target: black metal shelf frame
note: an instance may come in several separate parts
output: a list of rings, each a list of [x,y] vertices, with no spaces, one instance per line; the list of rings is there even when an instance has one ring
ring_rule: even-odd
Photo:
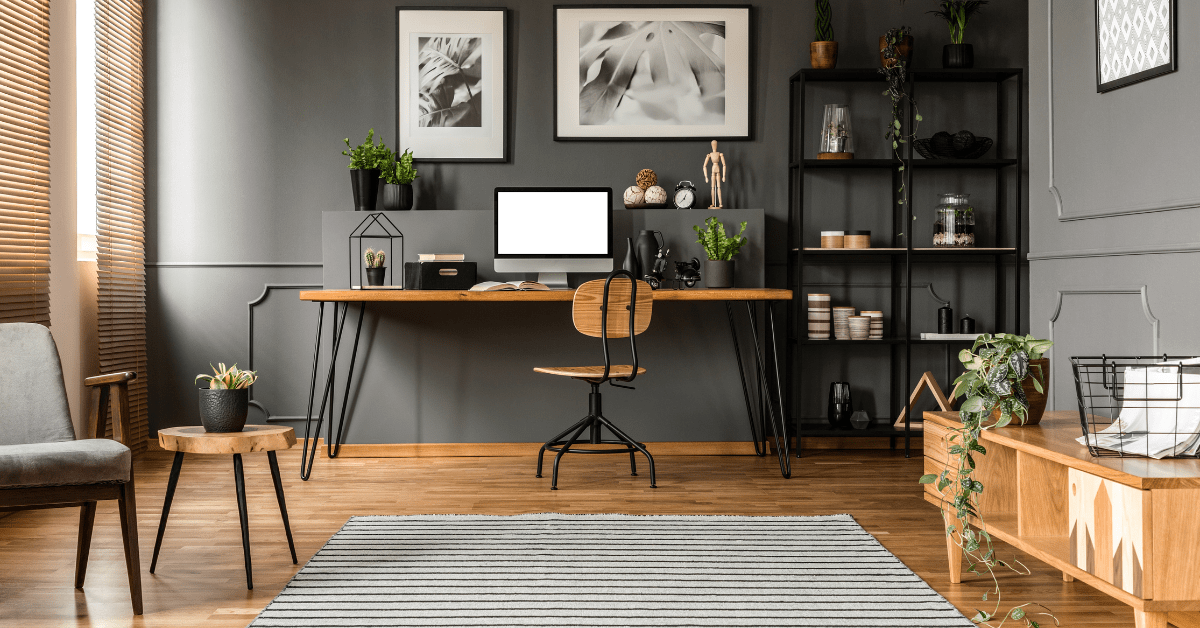
[[[924,159],[914,155],[911,141],[905,144],[903,173],[891,159],[824,160],[804,158],[805,139],[806,85],[813,82],[853,83],[882,82],[882,77],[875,67],[825,70],[801,69],[789,80],[789,143],[788,284],[795,294],[787,310],[787,380],[795,396],[785,404],[790,414],[801,408],[806,384],[803,377],[805,347],[860,347],[872,345],[889,348],[890,406],[903,404],[906,419],[903,427],[877,425],[865,430],[854,431],[804,428],[818,419],[788,419],[796,434],[796,456],[801,455],[801,436],[889,437],[894,448],[898,438],[903,438],[906,457],[911,455],[912,424],[908,392],[912,387],[912,345],[953,346],[964,341],[920,340],[911,337],[913,265],[948,260],[993,264],[997,330],[1007,328],[1018,334],[1021,322],[1021,272],[1023,220],[1024,103],[1024,70],[1019,68],[951,70],[947,69],[911,69],[908,74],[910,94],[917,95],[917,86],[932,83],[994,83],[996,95],[996,155],[1005,149],[1006,129],[1015,117],[1015,156],[973,160]],[[993,169],[996,178],[995,249],[971,250],[925,250],[913,248],[911,236],[894,236],[891,250],[874,250],[826,252],[804,250],[804,177],[807,170],[850,172],[887,169],[891,174],[893,233],[908,233],[913,217],[911,206],[897,205],[901,176],[910,199],[914,198],[914,173],[921,170]],[[808,340],[807,317],[799,317],[807,309],[804,274],[807,257],[812,263],[826,265],[846,263],[888,264],[891,277],[889,316],[895,337],[872,341]],[[1010,318],[1004,313],[1005,263],[1015,261],[1015,294]],[[1004,202],[1005,181],[1010,172],[1015,181],[1015,194],[1009,204]],[[1015,112],[1005,107],[1006,88],[1015,82]],[[914,111],[907,107],[907,129],[914,128]],[[903,378],[897,381],[895,364],[902,364]],[[1007,215],[1005,205],[1012,205],[1012,216]]]

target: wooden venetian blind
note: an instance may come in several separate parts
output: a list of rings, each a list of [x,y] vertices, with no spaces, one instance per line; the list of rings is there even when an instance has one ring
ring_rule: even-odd
[[[130,447],[136,451],[144,449],[147,435],[147,361],[146,357],[144,151],[142,5],[138,0],[94,0],[96,21],[96,150],[98,307],[101,372],[136,371],[139,377],[130,385]]]
[[[33,322],[49,325],[49,87],[49,0],[0,0],[0,322]]]

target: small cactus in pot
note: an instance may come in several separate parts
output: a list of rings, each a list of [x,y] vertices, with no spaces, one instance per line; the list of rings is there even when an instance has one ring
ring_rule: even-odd
[[[386,273],[386,252],[382,250],[375,250],[368,248],[364,254],[364,265],[369,286],[383,286]]]

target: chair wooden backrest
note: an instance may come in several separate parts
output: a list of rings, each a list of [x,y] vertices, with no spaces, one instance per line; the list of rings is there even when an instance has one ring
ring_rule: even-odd
[[[631,297],[633,282],[629,275],[621,276],[622,271],[618,271],[606,279],[598,279],[584,283],[576,291],[573,302],[573,322],[578,332],[593,337],[602,337],[602,332],[606,332],[607,338],[624,338],[629,336]],[[633,335],[642,334],[648,327],[652,316],[653,295],[648,283],[638,280],[634,304]],[[609,283],[607,320],[605,322],[602,309],[606,282]]]

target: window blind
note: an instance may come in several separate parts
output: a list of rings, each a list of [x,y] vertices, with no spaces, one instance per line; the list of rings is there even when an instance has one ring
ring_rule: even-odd
[[[146,357],[144,151],[142,5],[138,0],[94,0],[96,21],[96,132],[97,244],[99,355],[101,372],[136,371],[138,376],[130,386],[130,447],[136,451],[144,450],[147,433],[147,361]]]
[[[0,0],[0,322],[33,322],[49,325],[49,142],[49,0]]]

